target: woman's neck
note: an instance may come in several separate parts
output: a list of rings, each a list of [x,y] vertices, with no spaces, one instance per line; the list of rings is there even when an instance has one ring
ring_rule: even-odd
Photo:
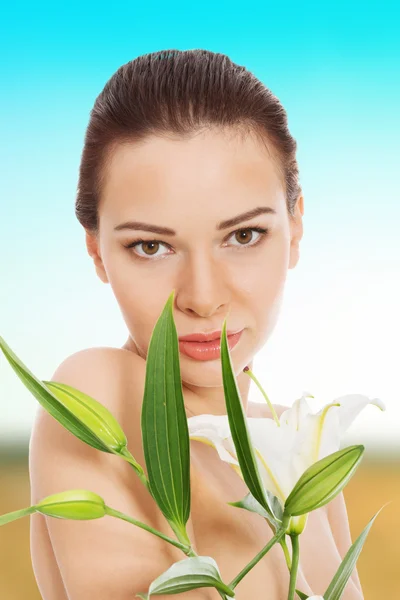
[[[219,387],[200,388],[182,383],[186,409],[189,417],[204,414],[223,415],[227,414],[226,405],[223,386]],[[243,407],[246,414],[248,413],[248,398],[251,380],[249,376],[242,371],[236,378]],[[253,360],[247,366],[252,369]]]

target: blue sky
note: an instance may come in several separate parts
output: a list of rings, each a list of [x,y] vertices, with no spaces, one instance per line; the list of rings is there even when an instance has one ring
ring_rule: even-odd
[[[203,48],[227,54],[234,61],[247,67],[278,96],[288,112],[289,126],[298,143],[298,158],[305,199],[304,234],[300,264],[289,274],[283,311],[273,336],[254,362],[261,381],[275,402],[289,405],[307,388],[324,402],[342,393],[359,392],[381,397],[388,406],[385,414],[369,406],[351,428],[351,441],[369,439],[372,447],[396,443],[400,426],[400,387],[398,382],[400,279],[400,198],[398,182],[400,119],[400,73],[399,10],[395,2],[275,3],[152,3],[147,10],[144,4],[116,2],[111,4],[71,2],[65,5],[23,2],[3,9],[0,24],[1,78],[0,121],[1,206],[0,211],[0,334],[36,375],[47,380],[65,357],[82,348],[101,345],[122,346],[127,331],[109,287],[98,281],[84,245],[83,231],[73,214],[80,155],[90,110],[105,83],[120,65],[141,54],[158,50]],[[29,436],[37,405],[0,354],[0,432],[4,439]],[[254,400],[262,400],[254,390]]]

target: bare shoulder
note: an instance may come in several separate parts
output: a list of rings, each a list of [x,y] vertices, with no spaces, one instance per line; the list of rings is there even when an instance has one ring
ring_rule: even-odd
[[[112,413],[123,429],[127,438],[130,450],[137,460],[143,457],[141,443],[140,416],[145,374],[145,362],[138,356],[127,350],[108,347],[97,347],[82,350],[72,354],[62,361],[49,380],[69,385],[90,396],[102,404]],[[104,453],[84,443],[65,428],[39,404],[30,438],[29,449],[29,465],[31,484],[31,501],[36,502],[43,496],[58,491],[42,485],[44,480],[42,476],[43,470],[47,469],[50,458],[58,453],[60,461],[61,454],[68,455],[68,461],[74,459],[87,464],[115,467],[112,454]],[[123,460],[118,468],[127,471]]]
[[[127,409],[135,409],[134,403],[126,403],[126,398],[132,393],[132,398],[137,398],[134,392],[143,390],[146,365],[145,361],[139,356],[130,351],[121,348],[105,347],[94,347],[78,351],[65,358],[56,369],[50,380],[70,385],[91,396],[111,410],[116,417],[124,417]],[[46,418],[44,409],[39,407],[36,420]]]
[[[107,376],[110,372],[116,369],[120,372],[124,372],[128,375],[131,369],[141,372],[145,369],[145,361],[138,355],[128,350],[122,348],[106,347],[94,347],[78,351],[67,357],[58,367],[53,375],[52,379],[55,380],[56,376],[61,377],[67,373],[70,376],[84,377],[86,373],[89,380],[93,374],[100,378]]]

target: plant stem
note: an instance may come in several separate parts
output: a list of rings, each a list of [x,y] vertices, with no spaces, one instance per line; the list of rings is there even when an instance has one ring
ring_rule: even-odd
[[[167,519],[167,521],[175,534],[177,538],[182,544],[188,548],[191,546],[191,541],[187,533],[186,528],[184,524],[176,524],[173,520]]]
[[[147,478],[143,468],[139,465],[130,452],[126,446],[119,451],[114,451],[114,454],[121,457],[129,463],[135,471],[138,476],[147,489],[151,493],[149,481]]]
[[[279,542],[281,538],[285,535],[286,527],[279,530],[275,535],[268,543],[243,569],[228,585],[233,590],[243,578],[265,555],[273,546],[275,543]]]
[[[272,403],[271,402],[266,393],[263,389],[260,383],[250,368],[246,367],[243,371],[248,374],[251,379],[255,382],[257,386],[260,390],[264,397],[271,411],[273,417],[277,425],[280,427],[280,422]]]
[[[36,505],[32,505],[32,506],[22,509],[1,515],[0,518],[0,526],[7,523],[25,516],[32,514],[36,512]]]
[[[297,574],[299,562],[299,534],[290,534],[292,547],[292,564],[290,572],[290,579],[288,596],[288,600],[294,600],[296,585]]]
[[[282,547],[285,557],[286,561],[289,571],[291,570],[291,559],[288,548],[286,543],[286,539],[284,538],[282,538],[279,543]]]
[[[183,551],[186,555],[193,556],[193,554],[187,554],[190,552],[194,552],[192,548],[177,541],[147,525],[130,517],[129,516],[106,505],[106,514],[119,518],[137,526],[148,531],[153,534],[159,537]]]

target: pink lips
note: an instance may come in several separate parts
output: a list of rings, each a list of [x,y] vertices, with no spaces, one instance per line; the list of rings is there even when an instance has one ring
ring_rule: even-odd
[[[219,333],[219,337],[215,339],[211,339],[210,341],[191,341],[186,338],[200,338],[199,334],[195,334],[191,336],[187,336],[179,338],[179,348],[180,352],[194,359],[203,361],[210,360],[214,360],[220,357],[220,349],[221,345],[220,332],[215,333]],[[231,350],[235,347],[239,340],[243,331],[243,330],[231,335],[227,335],[229,349]],[[207,337],[209,338],[214,334],[204,334],[203,337]]]
[[[184,336],[180,336],[179,339],[181,341],[202,342],[206,342],[221,338],[221,330],[217,330],[209,333],[202,333],[204,332],[199,333],[191,334]],[[227,336],[234,335],[240,331],[235,331],[227,330]]]

